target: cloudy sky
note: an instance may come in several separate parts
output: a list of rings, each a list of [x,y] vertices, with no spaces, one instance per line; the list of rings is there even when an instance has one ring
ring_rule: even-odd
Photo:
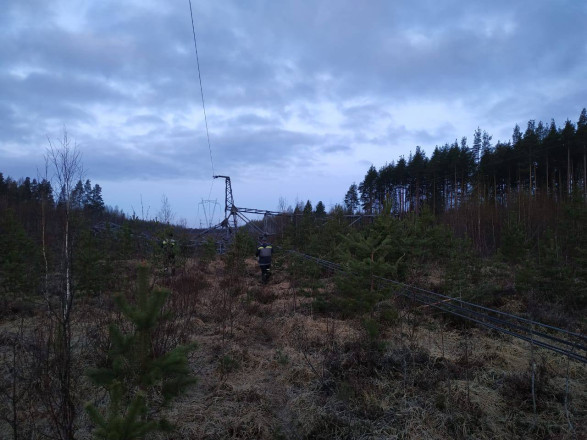
[[[224,209],[224,181],[212,180],[212,173],[231,176],[236,206],[276,210],[281,196],[289,206],[309,198],[314,205],[321,199],[327,207],[341,202],[351,182],[360,182],[371,164],[379,167],[421,147],[429,157],[434,147],[467,136],[470,141],[477,126],[493,135],[493,140],[509,141],[516,122],[524,129],[529,119],[576,122],[582,108],[587,106],[587,2],[580,0],[503,1],[427,0],[379,0],[361,1],[329,0],[192,0],[210,143],[209,150],[197,67],[188,0],[2,0],[0,27],[0,172],[15,178],[38,175],[49,139],[58,144],[64,129],[82,152],[86,178],[102,186],[105,203],[136,215],[156,217],[165,194],[177,219],[196,227],[213,206],[202,200],[218,200],[214,223]]]

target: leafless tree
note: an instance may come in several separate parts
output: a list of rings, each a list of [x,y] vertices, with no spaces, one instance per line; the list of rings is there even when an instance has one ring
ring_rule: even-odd
[[[48,295],[49,293],[49,269],[47,253],[47,224],[48,198],[49,194],[45,187],[41,194],[41,244],[44,272],[43,294],[47,305],[50,304]],[[47,182],[49,179],[48,175],[49,163],[49,158],[45,155],[44,166],[44,172],[42,175],[38,170],[38,175],[39,181]]]
[[[81,153],[76,144],[71,141],[65,129],[57,147],[49,138],[49,146],[46,153],[46,161],[53,170],[55,183],[61,192],[59,198],[63,217],[62,226],[62,241],[60,264],[60,282],[57,291],[59,298],[59,307],[53,314],[57,321],[59,330],[55,336],[59,342],[55,347],[55,361],[58,384],[58,396],[56,400],[51,399],[51,412],[55,414],[54,420],[58,437],[63,440],[73,439],[74,433],[75,406],[73,402],[71,386],[72,364],[72,353],[71,314],[74,298],[74,292],[72,280],[72,243],[71,220],[71,195],[77,181],[83,177],[83,168],[81,160]]]
[[[21,318],[17,332],[9,331],[3,331],[0,335],[0,341],[5,348],[0,355],[0,420],[3,421],[11,427],[13,440],[17,440],[23,437],[22,433],[23,429],[22,423],[24,418],[22,415],[24,403],[29,396],[32,381],[29,376],[30,370],[27,365],[25,344],[23,318]]]
[[[284,213],[288,211],[287,199],[281,196],[280,195],[278,202],[278,211],[282,213]]]
[[[63,268],[65,279],[64,289],[66,294],[62,297],[61,318],[63,322],[69,322],[73,297],[71,266],[71,251],[72,247],[71,238],[71,195],[77,180],[81,180],[83,173],[83,168],[81,160],[81,153],[76,144],[72,146],[66,130],[64,128],[63,137],[60,141],[60,147],[55,147],[49,138],[49,145],[46,156],[47,160],[52,167],[55,174],[55,179],[61,192],[60,198],[63,205],[64,220],[63,223]]]
[[[159,212],[158,217],[161,222],[166,224],[170,224],[173,222],[175,215],[172,210],[167,196],[163,193],[161,200],[161,207]]]

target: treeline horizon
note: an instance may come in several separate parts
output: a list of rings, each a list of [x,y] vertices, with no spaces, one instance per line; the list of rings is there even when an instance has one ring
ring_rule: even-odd
[[[350,212],[379,213],[386,209],[397,215],[413,212],[417,213],[424,207],[431,209],[434,214],[440,214],[473,200],[478,203],[489,203],[506,207],[521,191],[533,196],[546,196],[557,201],[568,200],[576,190],[582,193],[583,197],[587,197],[587,111],[584,107],[576,124],[567,119],[562,127],[558,127],[552,118],[549,124],[531,119],[523,133],[518,123],[514,127],[511,141],[492,143],[492,136],[478,128],[474,133],[472,146],[468,145],[467,136],[435,148],[429,159],[420,145],[406,158],[402,155],[397,159],[378,168],[371,165],[362,181],[351,185],[344,198],[344,208]]]
[[[56,200],[55,197],[55,192],[51,183],[48,179],[44,178],[39,179],[27,177],[16,180],[9,176],[5,178],[3,173],[0,171],[0,199],[1,197],[4,205],[15,205],[25,202],[37,202],[44,201],[52,205],[58,206],[67,202],[71,204],[71,208],[99,212],[103,211],[106,207],[102,197],[102,189],[99,184],[92,185],[90,179],[86,179],[84,184],[80,178],[72,190],[71,199],[68,199],[65,188],[61,188]]]
[[[360,184],[351,184],[341,204],[331,209],[331,214],[341,209],[352,214],[377,214],[386,213],[401,217],[428,211],[439,221],[450,224],[459,235],[470,237],[479,251],[492,253],[501,245],[501,232],[509,215],[515,211],[518,221],[541,231],[556,227],[558,212],[575,199],[587,200],[587,110],[583,108],[576,124],[567,119],[562,127],[558,127],[553,118],[549,124],[529,120],[523,133],[518,123],[514,127],[511,141],[492,143],[492,136],[479,128],[474,133],[471,146],[466,137],[435,147],[430,158],[419,145],[406,159],[402,154],[398,159],[377,168],[371,164]],[[65,195],[63,187],[55,191],[47,178],[21,178],[16,180],[0,172],[0,209],[12,208],[20,211],[38,211],[41,200],[47,207],[56,208],[68,199],[72,209],[87,212],[95,219],[99,217],[113,221],[139,220],[135,213],[128,217],[116,207],[112,208],[104,203],[99,184],[92,185],[90,180],[78,180],[70,195]],[[298,213],[314,213],[318,218],[326,214],[325,206],[320,200],[314,209],[310,201],[296,203],[295,208],[286,208],[280,199],[280,210]],[[28,214],[21,212],[18,216],[24,219]]]

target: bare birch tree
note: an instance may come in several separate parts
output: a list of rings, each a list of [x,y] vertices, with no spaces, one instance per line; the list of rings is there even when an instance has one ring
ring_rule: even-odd
[[[61,280],[58,290],[59,302],[59,308],[52,314],[56,318],[59,330],[55,336],[57,342],[55,352],[58,381],[58,396],[54,396],[55,400],[51,399],[51,409],[58,437],[63,440],[73,439],[74,433],[75,406],[73,402],[71,386],[72,364],[72,349],[71,314],[74,298],[74,290],[72,280],[72,244],[71,221],[71,196],[76,182],[82,178],[83,168],[81,161],[81,154],[76,144],[71,142],[65,129],[57,147],[50,139],[46,154],[46,160],[53,169],[55,182],[60,191],[60,203],[63,216],[62,225],[62,240],[60,264]]]
[[[161,200],[161,207],[158,216],[160,222],[169,225],[174,221],[175,215],[172,210],[171,205],[166,195],[163,193]]]

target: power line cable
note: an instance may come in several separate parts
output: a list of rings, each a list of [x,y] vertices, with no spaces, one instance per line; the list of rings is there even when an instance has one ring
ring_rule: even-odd
[[[202,104],[205,121],[206,132],[212,170],[212,176],[216,175],[215,174],[211,146],[206,113],[204,95],[203,91],[201,75],[199,59],[195,29],[191,0],[189,0],[190,13],[193,35],[194,44],[196,55],[199,83],[200,87]],[[210,192],[213,190],[211,185]]]
[[[512,336],[558,353],[583,363],[587,363],[587,357],[577,353],[573,350],[587,351],[587,346],[580,342],[574,342],[570,340],[586,341],[587,337],[582,334],[566,330],[490,308],[417,287],[408,285],[388,278],[376,277],[379,281],[388,285],[394,285],[400,288],[395,293],[410,300],[415,301],[449,314],[455,315],[490,329]],[[353,276],[343,265],[318,258],[289,249],[288,252],[314,262],[331,270]],[[538,340],[533,337],[549,340],[570,348],[563,348],[543,340]],[[546,330],[549,330],[560,336],[545,333]],[[544,331],[536,331],[535,327],[544,329]],[[498,316],[492,316],[488,313],[492,313]],[[568,340],[561,337],[569,338]]]

